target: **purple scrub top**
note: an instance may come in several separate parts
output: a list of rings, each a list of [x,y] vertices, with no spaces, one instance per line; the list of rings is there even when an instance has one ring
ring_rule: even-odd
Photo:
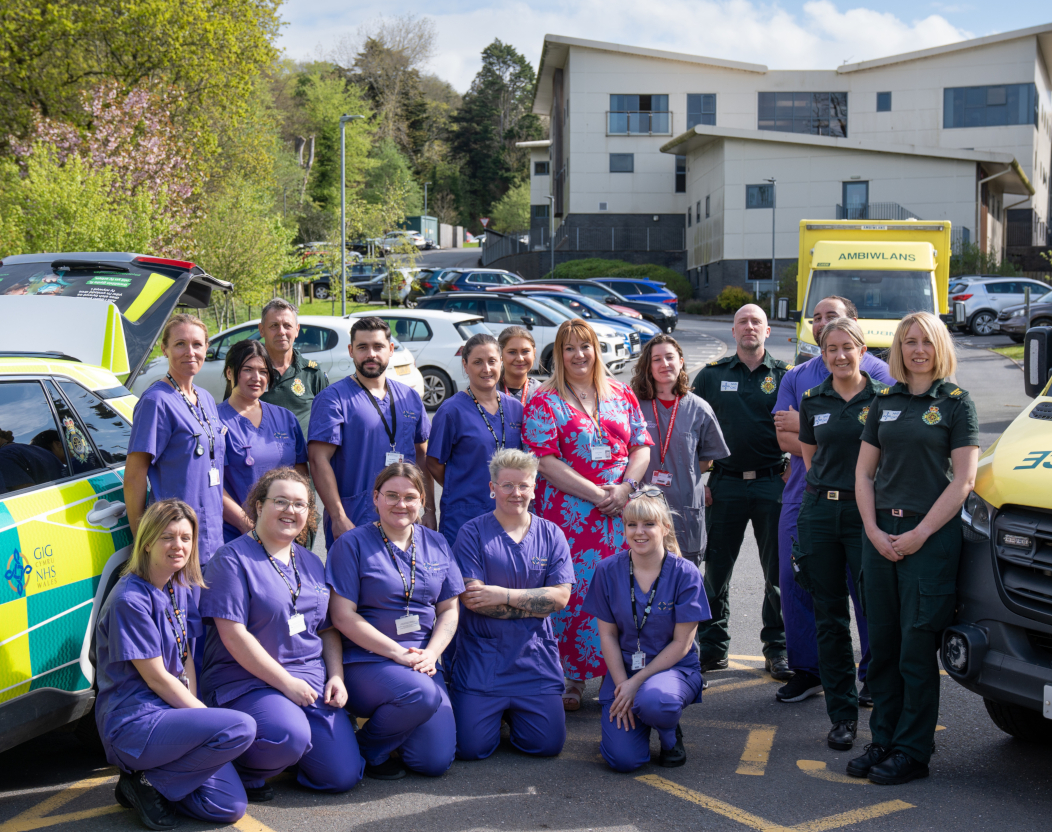
[[[428,455],[446,466],[440,513],[440,530],[450,546],[454,546],[460,528],[468,521],[495,509],[495,501],[490,495],[488,464],[496,449],[493,433],[504,442],[504,447],[520,449],[523,418],[523,407],[518,399],[503,393],[499,393],[504,413],[504,431],[502,436],[500,414],[486,415],[493,432],[488,429],[469,394],[461,391],[440,405],[435,415],[428,445]]]
[[[452,689],[475,694],[494,696],[513,696],[563,693],[564,685],[557,640],[554,634],[550,617],[498,620],[472,611],[461,605],[452,678]],[[484,584],[516,589],[531,589],[574,583],[574,573],[568,544],[562,530],[552,522],[533,516],[526,536],[517,544],[512,541],[492,513],[488,512],[464,524],[457,538],[454,553],[464,581],[479,580]]]
[[[169,622],[165,610],[176,620],[168,589],[159,589],[138,575],[128,574],[119,579],[99,614],[96,635],[98,695],[96,699],[96,718],[109,762],[115,765],[120,764],[112,749],[117,749],[127,757],[140,757],[161,714],[172,708],[150,689],[133,664],[133,660],[161,658],[167,671],[178,678],[184,668],[176,636],[176,629],[182,635],[180,625]],[[173,582],[175,601],[186,625],[191,656],[193,652],[192,640],[202,635],[202,622],[189,588]]]
[[[285,408],[261,402],[262,416],[259,429],[233,408],[227,400],[218,406],[218,416],[227,429],[225,464],[223,479],[224,489],[240,506],[244,503],[252,487],[263,474],[282,466],[291,466],[307,462],[306,444],[299,424],[295,416]],[[241,536],[241,532],[230,524],[224,522],[223,529],[224,542],[228,543]],[[253,465],[246,463],[251,457]]]
[[[320,632],[331,627],[328,612],[329,589],[325,582],[325,571],[319,556],[294,542],[293,549],[302,587],[294,610],[303,615],[306,630],[296,635],[289,635],[288,620],[293,613],[292,595],[261,546],[250,534],[244,534],[220,549],[206,567],[204,575],[208,589],[202,590],[199,606],[201,616],[207,627],[201,689],[209,706],[222,706],[252,690],[268,687],[266,683],[242,667],[227,650],[212,619],[220,618],[243,624],[269,654],[291,675],[308,683],[319,695],[323,694],[326,677]],[[293,567],[274,560],[294,590],[296,585]]]
[[[215,465],[219,472],[219,485],[209,486],[209,471],[211,467],[208,436],[177,391],[164,381],[157,381],[147,389],[134,407],[129,452],[144,452],[154,456],[147,473],[151,491],[150,502],[176,497],[190,505],[197,514],[199,530],[199,556],[202,567],[223,543],[222,488],[225,455],[224,426],[219,418],[215,402],[207,391],[196,386],[199,407],[210,424],[215,435]],[[194,454],[199,441],[204,450],[203,455]]]
[[[690,560],[669,553],[658,577],[659,583],[650,614],[640,634],[639,644],[648,664],[672,641],[676,623],[708,621],[711,615],[700,571]],[[605,622],[617,624],[625,672],[631,677],[632,656],[636,651],[637,637],[629,592],[629,550],[625,549],[602,561],[596,569],[583,608],[584,613],[592,615]],[[692,649],[673,667],[701,672],[697,652]],[[643,593],[637,578],[634,582],[638,618],[642,618],[649,592]],[[614,683],[608,673],[600,690],[600,703],[613,701]]]
[[[405,586],[375,524],[368,523],[343,534],[328,551],[325,574],[329,586],[338,594],[356,604],[358,613],[383,634],[406,647],[425,648],[430,638],[435,619],[435,605],[462,594],[464,586],[459,569],[443,537],[419,524],[414,527],[417,573],[409,613],[420,616],[420,631],[397,635],[395,621],[406,614],[405,588],[411,581],[410,556],[392,542],[391,546],[405,580]],[[386,661],[383,657],[355,644],[344,636],[343,663]]]
[[[350,376],[332,384],[319,393],[312,404],[307,441],[318,441],[336,445],[337,449],[330,461],[337,482],[338,492],[346,514],[357,527],[379,519],[372,501],[373,485],[376,477],[385,466],[385,456],[391,449],[388,435],[375,408],[368,399],[372,394],[366,391]],[[416,445],[428,441],[431,426],[419,394],[406,384],[388,379],[388,394],[375,400],[390,426],[392,399],[397,409],[396,448],[406,462],[416,463]],[[327,548],[332,546],[331,521],[326,511],[324,518],[324,528]]]
[[[793,407],[798,412],[806,391],[820,384],[831,374],[820,356],[816,356],[788,371],[781,381],[776,402],[772,414]],[[782,504],[798,504],[802,502],[806,481],[806,468],[801,457],[791,455],[790,474],[783,491]],[[859,368],[872,378],[891,386],[897,382],[891,376],[887,363],[868,352],[862,358]]]

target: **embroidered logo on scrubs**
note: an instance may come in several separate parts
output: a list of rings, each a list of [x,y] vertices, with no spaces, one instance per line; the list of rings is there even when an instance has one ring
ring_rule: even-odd
[[[760,389],[766,394],[770,394],[774,392],[777,386],[773,376],[767,376],[761,384]]]
[[[428,562],[421,560],[419,564],[421,568],[428,570],[430,572],[435,572],[439,570],[442,566],[442,562]]]
[[[91,452],[90,447],[86,440],[70,417],[65,417],[62,421],[66,436],[68,446],[74,457],[81,462],[86,462]]]
[[[674,601],[662,601],[657,603],[656,610],[660,613],[666,613],[671,612],[674,608]]]
[[[941,420],[941,414],[938,407],[932,405],[922,417],[924,422],[929,425],[937,425]]]
[[[298,396],[303,396],[306,391],[305,386],[300,378],[296,378],[291,385],[291,389],[294,394]]]
[[[288,433],[283,431],[274,431],[274,439],[278,441],[287,441],[291,438]]]
[[[12,591],[20,598],[25,596],[25,580],[32,572],[32,566],[23,563],[20,551],[16,549],[9,558],[6,566],[5,577]]]
[[[537,555],[533,555],[530,562],[532,566],[537,567],[546,567],[548,563],[548,558],[543,556]]]
[[[870,407],[866,406],[859,412],[858,416],[858,420],[861,424],[865,425],[867,420]]]

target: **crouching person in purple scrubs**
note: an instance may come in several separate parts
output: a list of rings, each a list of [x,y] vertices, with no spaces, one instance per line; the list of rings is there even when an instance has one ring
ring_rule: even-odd
[[[257,727],[251,716],[232,710],[206,707],[196,696],[197,680],[189,652],[192,640],[201,634],[201,621],[190,588],[203,586],[198,553],[198,527],[195,512],[183,501],[168,499],[153,503],[140,518],[132,556],[99,614],[97,629],[97,681],[96,718],[108,761],[121,769],[114,797],[121,806],[136,809],[143,824],[153,830],[175,828],[175,810],[210,823],[235,823],[245,814],[247,796],[232,762],[251,745]]]
[[[257,728],[253,744],[235,761],[250,802],[270,801],[275,793],[265,780],[298,763],[297,782],[310,789],[335,793],[347,791],[359,782],[364,768],[349,715],[342,709],[347,701],[340,634],[333,628],[328,615],[329,592],[320,558],[302,545],[316,526],[313,491],[305,477],[287,466],[265,473],[253,486],[244,508],[254,530],[223,546],[205,568],[208,587],[201,595],[200,612],[208,627],[202,685],[205,700],[210,706],[236,709],[254,718]]]
[[[454,715],[457,727],[457,756],[467,761],[488,758],[499,746],[502,715],[509,721],[512,745],[525,753],[543,757],[560,754],[566,737],[563,674],[550,616],[567,606],[574,577],[569,547],[561,528],[528,512],[534,493],[538,463],[534,455],[515,449],[501,449],[490,460],[490,493],[495,495],[496,509],[465,523],[453,548],[466,588],[461,598],[465,609],[457,634],[457,651],[451,682]]]
[[[703,684],[694,638],[698,623],[711,617],[701,576],[695,564],[680,555],[670,511],[658,487],[650,486],[634,493],[623,510],[627,549],[601,562],[595,571],[583,609],[597,618],[603,656],[608,668],[599,696],[603,711],[600,752],[611,767],[620,772],[632,772],[650,760],[650,729],[658,731],[661,748],[658,764],[669,768],[683,765],[687,760],[679,722],[684,707],[700,701]]]
[[[331,620],[344,636],[343,662],[351,712],[369,720],[356,736],[366,762],[365,775],[390,781],[404,777],[407,769],[429,776],[442,775],[452,763],[456,746],[456,727],[442,672],[436,674],[436,664],[458,629],[458,596],[465,590],[459,571],[444,537],[420,524],[425,493],[423,475],[416,466],[399,461],[384,468],[375,479],[372,499],[380,520],[356,527],[338,537],[328,551],[325,577],[332,590],[330,605]],[[398,750],[401,762],[390,755]]]

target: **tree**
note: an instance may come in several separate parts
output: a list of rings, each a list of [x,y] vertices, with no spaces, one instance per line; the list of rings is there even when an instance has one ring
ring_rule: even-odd
[[[530,224],[530,187],[529,182],[522,182],[508,190],[503,197],[494,204],[490,211],[491,225],[495,231],[506,233],[514,232],[529,228]]]
[[[391,194],[400,194],[403,201],[401,207],[402,215],[416,215],[422,213],[423,201],[422,189],[414,180],[409,165],[395,143],[389,139],[383,139],[374,147],[370,157],[370,164],[365,176],[365,187],[363,193],[365,201],[374,205],[382,203],[389,199]]]

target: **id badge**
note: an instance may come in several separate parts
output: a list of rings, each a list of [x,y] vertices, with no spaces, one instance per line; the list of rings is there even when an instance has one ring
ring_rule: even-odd
[[[663,486],[669,486],[672,482],[672,476],[670,472],[665,471],[655,470],[652,475],[651,480],[654,485]]]
[[[902,411],[894,411],[888,410],[886,411],[882,411],[881,415],[880,422],[885,422],[896,421],[899,417]]]
[[[645,667],[646,655],[644,651],[636,651],[632,656],[631,670],[636,671],[643,669]]]
[[[189,690],[189,679],[186,673],[184,672],[178,676],[178,680]]]
[[[217,468],[210,468],[209,473],[209,483],[210,487],[220,486],[220,474]]]
[[[722,381],[721,384],[721,392],[738,392],[738,382]]]
[[[418,631],[421,629],[418,615],[413,614],[411,615],[406,615],[396,619],[396,634],[401,635]]]
[[[605,444],[601,445],[591,446],[591,461],[607,461],[612,459],[612,455],[610,446]]]
[[[303,614],[297,613],[288,618],[289,635],[296,635],[305,631],[306,627],[305,619]]]
[[[813,424],[815,427],[827,424],[830,418],[830,414],[827,413],[823,414],[816,414],[814,418]]]
[[[385,466],[397,463],[401,463],[403,460],[403,456],[401,453],[394,451],[386,452],[385,459]]]

